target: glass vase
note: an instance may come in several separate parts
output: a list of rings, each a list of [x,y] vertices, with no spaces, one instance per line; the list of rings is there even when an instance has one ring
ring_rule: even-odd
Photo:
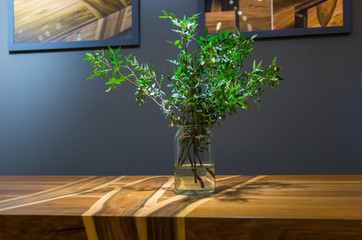
[[[207,126],[180,125],[175,137],[175,158],[174,162],[175,188],[175,193],[178,194],[190,195],[205,194],[210,194],[214,192],[215,188],[215,174],[214,157],[212,139],[212,134]]]

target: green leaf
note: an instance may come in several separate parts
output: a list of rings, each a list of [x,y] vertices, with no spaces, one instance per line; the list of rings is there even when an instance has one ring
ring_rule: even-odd
[[[205,43],[199,40],[198,39],[197,43],[202,46],[205,46]]]
[[[163,16],[159,16],[159,18],[168,18],[168,15],[166,11],[164,10],[160,11],[164,14]]]
[[[109,71],[107,70],[105,71],[103,71],[101,77],[102,78],[103,78],[107,75]]]
[[[221,31],[219,31],[218,36],[221,41],[223,39],[223,35]]]
[[[229,29],[227,29],[224,34],[224,35],[226,39],[229,35]]]
[[[112,86],[108,88],[105,92],[107,92],[107,93],[111,91],[112,90]]]

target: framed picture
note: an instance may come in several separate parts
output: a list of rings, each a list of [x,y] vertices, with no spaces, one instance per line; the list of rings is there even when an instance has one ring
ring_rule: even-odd
[[[8,0],[8,46],[10,52],[23,51],[35,51],[44,50],[97,48],[109,46],[133,46],[139,44],[139,0]]]
[[[351,0],[202,0],[204,5],[204,10],[205,24],[208,28],[209,33],[216,33],[220,31],[224,32],[228,28],[232,33],[237,27],[247,38],[257,34],[257,38],[309,35],[321,34],[344,33],[350,32],[351,18]]]

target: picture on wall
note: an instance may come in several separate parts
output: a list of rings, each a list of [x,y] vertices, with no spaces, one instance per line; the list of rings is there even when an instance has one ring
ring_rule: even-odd
[[[8,0],[9,14],[9,51],[49,50],[54,49],[83,48],[114,46],[118,46],[137,45],[139,36],[139,18],[138,14],[139,8],[139,0]]]
[[[216,33],[220,31],[224,32],[228,28],[231,32],[238,28],[240,32],[249,37],[257,33],[259,37],[291,36],[298,35],[328,34],[329,33],[345,33],[350,32],[350,0],[205,0],[204,10],[205,16],[205,24],[208,28],[209,33]]]

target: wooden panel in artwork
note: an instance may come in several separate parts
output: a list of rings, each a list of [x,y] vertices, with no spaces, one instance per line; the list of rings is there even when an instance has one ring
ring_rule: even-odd
[[[132,27],[132,6],[129,6],[117,12],[98,20],[91,23],[78,29],[63,35],[58,38],[53,40],[53,42],[76,41],[82,41],[87,40],[85,41],[98,40],[104,40],[114,36]]]
[[[291,28],[295,28],[295,9],[293,8],[288,8],[282,11],[276,12],[275,12],[273,16],[273,30],[286,29]]]
[[[271,1],[269,0],[264,1],[246,0],[239,0],[239,6],[235,6],[235,10],[230,10],[230,9],[222,11],[221,10],[220,0],[215,0],[211,2],[211,12],[205,12],[205,23],[208,27],[210,33],[217,33],[220,29],[220,31],[225,32],[227,28],[232,32],[234,32],[236,26],[241,32],[250,31],[267,30],[271,30]]]
[[[97,18],[100,19],[112,14],[122,9],[131,5],[131,0],[79,0],[84,3]]]
[[[273,0],[273,10],[274,14],[284,11],[291,8],[295,8],[294,9],[301,6],[306,6],[311,5],[311,3],[315,4],[317,2],[315,1],[322,2],[326,0]],[[301,9],[297,10],[298,11]]]
[[[192,239],[216,239],[277,240],[281,239],[292,240],[303,239],[314,240],[362,240],[362,175],[338,176],[300,176],[296,175],[286,176],[262,176],[217,176],[217,187],[214,195],[196,196],[175,195],[173,189],[173,176],[88,176],[50,177],[0,176],[0,200],[0,221],[0,239],[70,239],[89,239],[93,240],[108,239],[157,239],[175,239],[179,240]],[[7,193],[12,190],[17,192],[12,197]]]
[[[331,5],[331,6],[328,4],[332,4],[328,1],[324,3],[326,3],[325,7],[323,7],[324,2],[319,9],[319,6],[315,7],[308,10],[308,27],[322,27],[322,23],[324,27],[343,26],[343,0],[337,0],[335,6]],[[326,9],[326,13],[322,13],[324,9]],[[328,8],[329,5],[332,8]],[[329,14],[333,14],[330,16],[329,18]]]
[[[79,30],[90,25],[94,22],[105,18],[122,10],[126,7],[131,5],[131,0],[69,0],[65,1],[59,0],[14,0],[14,31],[15,43],[35,43],[57,41],[63,40],[69,38],[69,35],[73,35],[72,39],[81,40],[96,40],[93,38],[89,39],[87,34],[81,35]],[[124,23],[116,22],[120,25],[124,24],[129,25],[129,23]]]
[[[232,33],[236,26],[242,32],[262,31],[286,29],[295,29],[323,27],[343,26],[343,0],[257,0],[243,0],[237,1],[215,0],[206,0],[205,11],[205,22],[209,29],[209,33],[217,33],[219,30],[224,32],[229,28]]]
[[[208,28],[209,33],[218,33],[219,31],[224,32],[228,29],[231,31],[236,28],[236,21],[235,12],[233,11],[221,11],[219,12],[206,12],[205,15],[205,24]]]
[[[274,1],[273,24],[273,29],[277,29],[298,28],[300,27],[305,28],[325,27],[338,26],[343,26],[343,0],[295,0],[291,1],[279,0]]]
[[[250,0],[239,0],[239,10],[241,11],[241,15],[239,17],[239,27],[240,31],[254,31],[271,30],[271,1],[269,0],[260,1]]]

